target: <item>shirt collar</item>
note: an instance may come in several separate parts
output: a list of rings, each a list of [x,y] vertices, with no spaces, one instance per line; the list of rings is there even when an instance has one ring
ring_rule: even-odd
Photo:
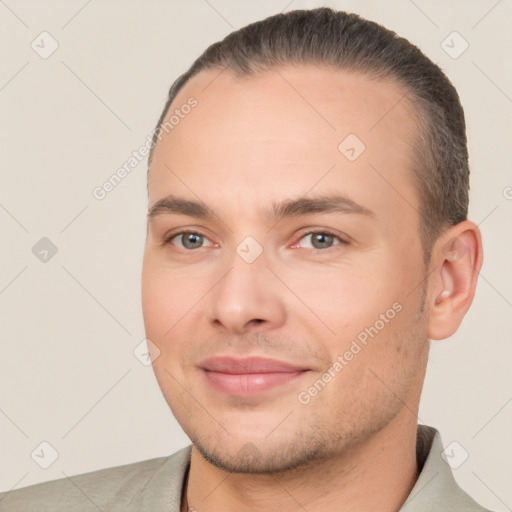
[[[418,425],[417,442],[417,458],[420,474],[406,501],[398,512],[416,512],[433,511],[440,512],[458,510],[463,510],[467,512],[484,512],[482,508],[459,487],[454,478],[450,466],[442,456],[444,450],[440,434],[436,429],[425,425]]]

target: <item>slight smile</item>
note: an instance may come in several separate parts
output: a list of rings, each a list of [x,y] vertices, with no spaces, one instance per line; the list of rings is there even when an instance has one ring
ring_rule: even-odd
[[[241,359],[227,356],[209,358],[202,362],[199,366],[203,371],[208,383],[217,390],[230,395],[239,396],[254,396],[292,381],[309,371],[309,369],[281,361],[259,357],[251,357]]]

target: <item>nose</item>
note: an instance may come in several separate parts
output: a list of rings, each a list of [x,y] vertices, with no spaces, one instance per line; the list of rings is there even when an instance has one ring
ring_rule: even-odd
[[[231,267],[221,280],[217,283],[208,295],[208,302],[206,308],[207,319],[217,327],[222,328],[233,334],[242,334],[254,331],[263,331],[284,325],[286,314],[285,305],[280,294],[284,293],[282,286],[271,271],[267,268],[265,259],[263,254],[255,261],[248,263],[236,254],[230,261]]]

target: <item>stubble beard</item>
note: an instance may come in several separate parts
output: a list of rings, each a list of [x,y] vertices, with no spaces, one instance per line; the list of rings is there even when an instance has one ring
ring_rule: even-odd
[[[204,435],[199,427],[190,437],[193,444],[202,457],[208,462],[221,470],[238,474],[265,474],[270,475],[299,472],[334,458],[344,458],[348,461],[352,453],[383,429],[407,406],[403,398],[407,396],[420,369],[410,365],[403,382],[399,383],[400,391],[394,394],[389,390],[383,395],[388,398],[384,403],[381,397],[367,396],[362,398],[360,410],[351,409],[358,414],[346,415],[344,411],[339,411],[335,423],[335,427],[326,423],[324,415],[313,408],[307,412],[307,416],[295,419],[301,427],[294,429],[286,435],[279,436],[277,431],[264,438],[244,442],[232,437],[224,444],[213,436]],[[419,348],[429,341],[421,339],[424,333],[426,290],[426,284],[421,291],[421,297],[416,306],[416,313],[409,319],[403,345],[408,341],[417,345],[416,362],[422,363],[421,355],[425,351]],[[295,421],[292,413],[287,422]],[[347,472],[352,467],[347,466]]]

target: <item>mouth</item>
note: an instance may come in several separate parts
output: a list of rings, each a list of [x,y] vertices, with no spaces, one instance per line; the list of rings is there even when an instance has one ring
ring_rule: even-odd
[[[277,360],[258,357],[251,357],[242,359],[230,357],[212,357],[204,361],[199,365],[209,385],[215,389],[229,395],[238,396],[253,396],[287,384],[305,374],[309,369]]]

